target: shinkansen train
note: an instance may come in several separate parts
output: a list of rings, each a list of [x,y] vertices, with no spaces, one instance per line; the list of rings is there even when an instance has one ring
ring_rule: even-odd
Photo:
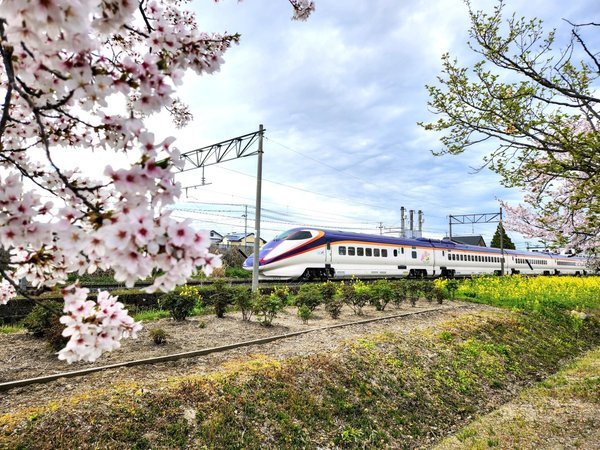
[[[285,232],[263,246],[259,253],[259,277],[263,279],[304,279],[347,278],[420,277],[431,276],[456,277],[480,274],[500,274],[503,268],[506,274],[571,275],[584,275],[589,272],[587,258],[542,252],[527,252],[484,247],[460,244],[447,240],[438,240],[422,238],[410,239],[310,228],[296,228]],[[253,270],[253,255],[244,261],[244,269]]]

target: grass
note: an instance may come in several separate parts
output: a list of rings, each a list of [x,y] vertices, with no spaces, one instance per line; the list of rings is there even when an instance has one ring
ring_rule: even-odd
[[[504,405],[497,410],[476,420],[439,444],[436,450],[462,449],[521,448],[595,448],[600,437],[600,418],[597,414],[600,404],[600,347],[596,347],[552,376],[521,393],[518,398]]]
[[[17,333],[25,330],[24,327],[17,325],[1,325],[0,328],[0,334],[6,334]]]
[[[151,309],[147,310],[141,311],[132,315],[133,319],[137,321],[142,321],[146,322],[151,321],[155,321],[161,319],[170,317],[170,312],[165,310],[157,309]]]

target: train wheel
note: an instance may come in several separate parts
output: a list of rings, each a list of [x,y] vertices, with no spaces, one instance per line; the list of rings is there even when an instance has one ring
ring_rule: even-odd
[[[313,279],[314,275],[312,271],[312,270],[307,268],[303,273],[299,279],[302,281],[310,281]]]

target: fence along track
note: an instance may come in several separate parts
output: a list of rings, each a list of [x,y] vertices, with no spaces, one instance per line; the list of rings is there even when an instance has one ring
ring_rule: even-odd
[[[47,383],[62,378],[67,378],[85,376],[93,373],[111,369],[149,364],[154,364],[164,362],[176,361],[180,359],[202,356],[214,353],[219,353],[253,345],[260,345],[280,340],[315,332],[368,323],[433,312],[448,309],[439,307],[437,308],[429,308],[417,311],[405,312],[383,317],[366,319],[357,321],[308,329],[285,334],[268,337],[221,346],[180,353],[113,364],[74,371],[66,372],[45,376],[0,383],[0,391],[6,391],[13,388],[26,386],[39,383]],[[463,308],[466,306],[459,306],[453,309]]]

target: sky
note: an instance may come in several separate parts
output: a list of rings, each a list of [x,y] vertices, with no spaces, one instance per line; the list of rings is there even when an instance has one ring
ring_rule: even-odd
[[[449,53],[465,65],[478,60],[467,45],[468,16],[465,4],[459,0],[316,0],[316,9],[307,22],[291,21],[292,10],[287,0],[223,0],[218,3],[206,0],[191,3],[202,31],[240,32],[241,42],[226,52],[220,72],[210,75],[187,74],[178,96],[189,105],[195,120],[184,129],[177,129],[162,117],[151,118],[147,123],[156,134],[175,135],[177,148],[185,152],[258,130],[259,123],[265,126],[263,169],[261,237],[269,240],[282,231],[298,226],[314,226],[378,234],[388,233],[400,226],[400,208],[424,211],[423,236],[440,238],[448,234],[448,215],[498,212],[500,199],[516,205],[523,193],[502,187],[499,176],[486,169],[476,172],[488,148],[479,147],[459,156],[433,156],[431,150],[440,150],[439,136],[418,126],[416,122],[436,119],[427,106],[426,84],[435,84],[444,51]],[[257,157],[253,156],[205,168],[205,187],[185,189],[174,215],[193,219],[196,227],[216,230],[220,233],[254,231]],[[506,12],[544,20],[546,26],[568,34],[569,28],[562,19],[581,22],[597,19],[600,8],[598,0],[575,0],[569,3],[557,0],[507,0]],[[482,234],[489,245],[497,224],[453,226],[453,235]],[[177,176],[183,187],[201,184],[202,172],[196,169]],[[508,232],[519,249],[536,241]],[[495,1],[473,0],[473,8],[491,11]]]

